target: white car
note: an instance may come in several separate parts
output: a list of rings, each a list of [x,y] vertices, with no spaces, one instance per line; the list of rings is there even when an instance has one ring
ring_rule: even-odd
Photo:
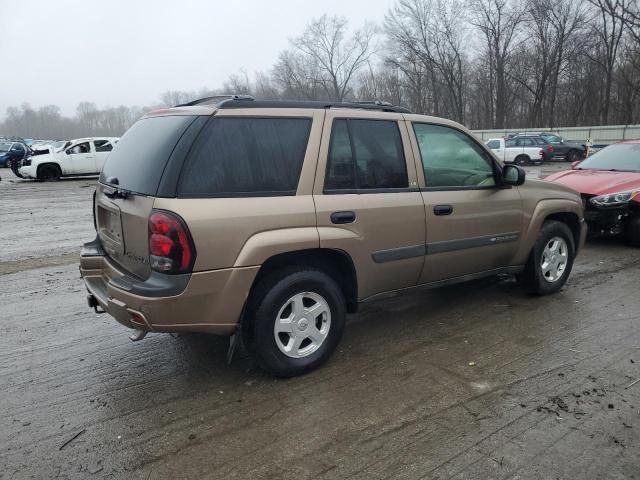
[[[514,163],[520,165],[526,165],[531,163],[540,164],[544,161],[544,152],[540,146],[535,143],[531,138],[523,137],[520,137],[509,140],[502,138],[495,138],[487,140],[485,143],[496,155],[499,159],[505,163]]]
[[[87,176],[98,175],[101,171],[107,157],[119,139],[115,137],[98,137],[72,140],[63,149],[56,151],[50,151],[46,154],[34,155],[22,161],[22,166],[18,171],[23,178],[30,178],[43,181],[52,180],[57,180],[61,177],[74,176]]]

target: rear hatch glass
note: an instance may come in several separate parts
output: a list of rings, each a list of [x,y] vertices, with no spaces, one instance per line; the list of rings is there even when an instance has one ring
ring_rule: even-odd
[[[161,116],[141,119],[126,132],[117,144],[109,156],[103,168],[99,182],[108,184],[108,179],[116,178],[120,189],[151,196],[155,196],[166,164],[176,144],[187,128],[193,121],[195,117],[191,116]]]

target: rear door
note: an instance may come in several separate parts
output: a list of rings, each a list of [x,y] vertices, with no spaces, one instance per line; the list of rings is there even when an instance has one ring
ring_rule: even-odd
[[[520,139],[523,149],[523,153],[532,160],[539,160],[541,157],[540,152],[541,148],[537,143],[534,137],[523,137]]]
[[[93,143],[95,152],[95,172],[97,173],[101,172],[107,157],[113,148],[111,141],[106,139],[96,139],[91,143]]]
[[[414,286],[417,282],[424,260],[425,222],[424,206],[417,185],[415,165],[412,159],[408,135],[400,114],[388,113],[381,117],[380,113],[349,110],[329,110],[326,114],[314,188],[314,199],[321,247],[346,251],[353,261],[358,275],[358,290],[360,299],[385,291]]]
[[[505,141],[505,150],[504,163],[513,163],[518,155],[522,153],[523,149],[517,139],[513,139]]]
[[[412,144],[417,157],[418,175],[426,212],[426,259],[419,283],[429,283],[497,269],[510,266],[516,252],[524,221],[521,199],[517,188],[502,188],[496,186],[496,170],[498,166],[492,158],[472,136],[454,126],[425,123],[418,121],[408,122]]]
[[[102,171],[96,193],[96,216],[98,235],[109,257],[113,260],[126,272],[143,279],[148,277],[151,272],[149,261],[148,238],[148,220],[165,170],[173,172],[173,167],[181,162],[195,135],[192,130],[199,130],[207,117],[200,121],[192,116],[176,115],[144,118],[135,123],[125,134],[119,142],[118,147],[111,154]],[[178,176],[172,173],[172,177]]]

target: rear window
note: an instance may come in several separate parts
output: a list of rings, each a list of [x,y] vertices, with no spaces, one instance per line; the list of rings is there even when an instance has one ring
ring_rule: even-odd
[[[119,187],[126,190],[147,195],[156,195],[158,185],[168,159],[178,141],[187,128],[194,120],[194,116],[165,116],[141,119],[130,128],[117,143],[113,150],[109,155],[101,173],[100,182],[107,183],[106,179],[113,177],[117,178]]]
[[[304,118],[212,118],[202,130],[185,163],[179,187],[179,194],[187,196],[239,196],[262,195],[295,195],[305,154],[312,119]]]

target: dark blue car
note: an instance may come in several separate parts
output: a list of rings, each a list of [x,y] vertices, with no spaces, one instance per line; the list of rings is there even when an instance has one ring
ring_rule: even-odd
[[[0,167],[10,167],[13,161],[18,161],[24,158],[28,150],[28,147],[20,142],[4,141],[6,142],[0,142]]]

